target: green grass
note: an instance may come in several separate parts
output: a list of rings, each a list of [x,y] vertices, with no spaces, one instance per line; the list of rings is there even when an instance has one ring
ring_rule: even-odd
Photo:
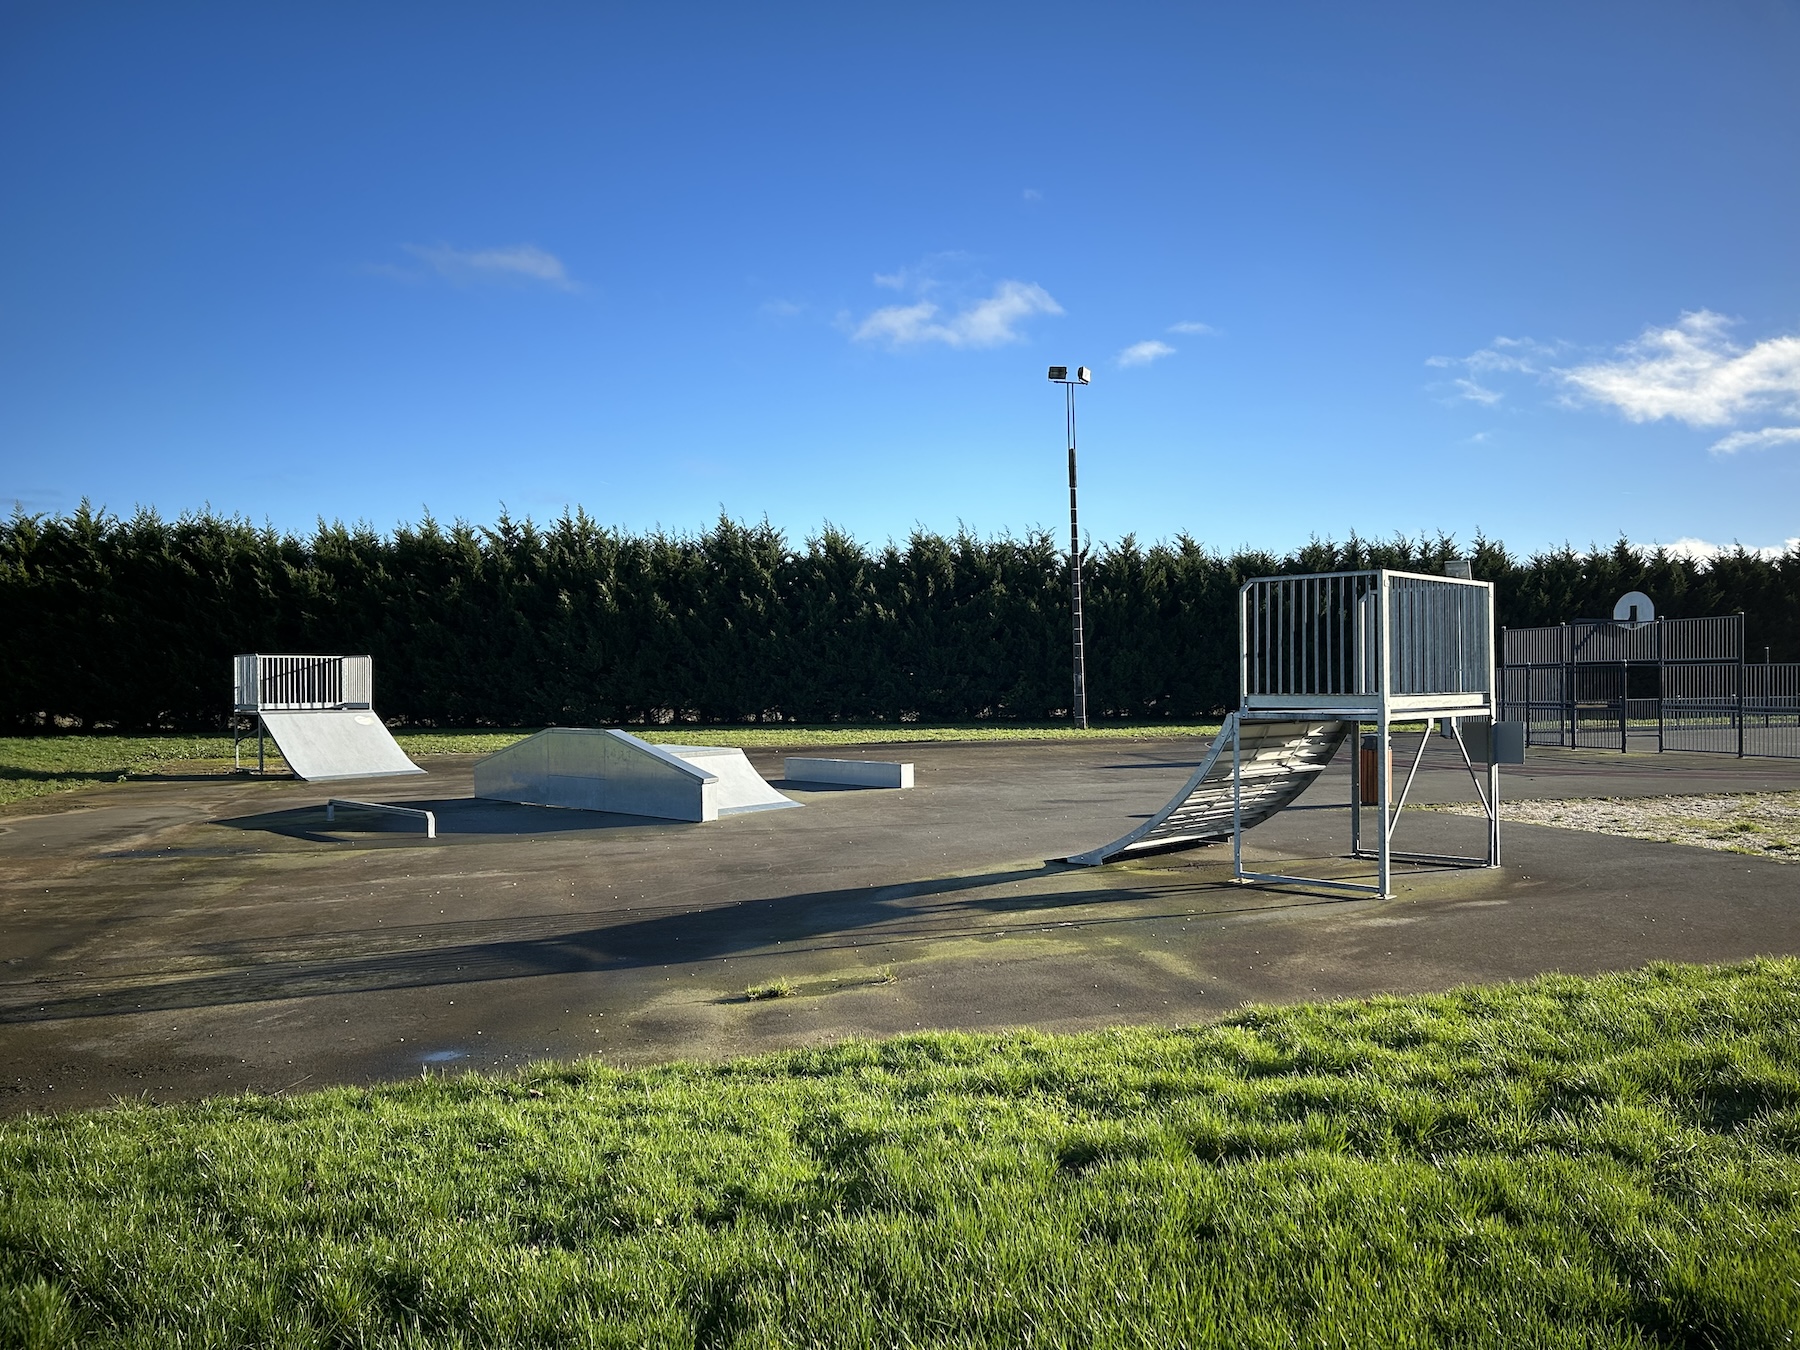
[[[233,773],[232,738],[227,735],[181,735],[120,736],[102,734],[0,738],[0,806],[25,799],[123,781],[218,777]],[[751,749],[939,741],[976,742],[1137,739],[1216,734],[1218,723],[1109,723],[1081,733],[1065,724],[874,724],[859,726],[665,726],[630,729],[646,740],[659,743],[723,745]],[[532,734],[526,730],[399,731],[395,738],[410,756],[489,754]],[[287,765],[267,741],[268,767],[283,774]],[[241,747],[245,764],[255,765],[254,738]]]
[[[539,1066],[515,1078],[434,1078],[397,1087],[15,1119],[0,1125],[0,1339],[28,1345],[1202,1346],[1793,1346],[1800,1321],[1800,961],[1766,959],[1730,968],[1656,966],[1637,973],[1242,1013],[1192,1030],[1125,1029],[1073,1037],[925,1035],[726,1063],[621,1071],[594,1064]]]
[[[0,806],[30,798],[129,780],[215,777],[232,772],[232,740],[230,736],[165,734],[145,736],[98,735],[0,738]],[[245,746],[246,763],[255,766],[254,740]],[[272,768],[286,770],[279,754],[271,755]]]

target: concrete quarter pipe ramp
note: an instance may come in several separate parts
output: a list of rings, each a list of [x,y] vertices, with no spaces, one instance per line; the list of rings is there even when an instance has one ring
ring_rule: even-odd
[[[1242,827],[1248,828],[1270,818],[1298,798],[1333,759],[1351,729],[1349,722],[1304,720],[1242,721],[1232,712],[1199,768],[1165,806],[1133,831],[1110,843],[1066,859],[1073,864],[1101,865],[1132,853],[1231,838],[1234,830],[1234,766],[1240,767],[1242,782]],[[1239,745],[1237,756],[1233,754],[1234,731]]]
[[[478,798],[688,821],[714,821],[722,816],[798,806],[764,781],[739,748],[652,745],[620,729],[553,728],[541,731],[475,764],[474,791]]]

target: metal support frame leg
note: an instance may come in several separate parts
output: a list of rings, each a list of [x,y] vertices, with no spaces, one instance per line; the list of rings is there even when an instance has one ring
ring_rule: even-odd
[[[1392,828],[1391,793],[1391,723],[1385,704],[1379,715],[1378,729],[1377,764],[1376,768],[1379,798],[1378,809],[1378,873],[1377,888],[1381,898],[1391,898],[1391,838]]]
[[[1397,830],[1398,817],[1403,813],[1409,801],[1411,788],[1431,738],[1431,720],[1427,720],[1425,731],[1388,820],[1389,861],[1460,866],[1497,866],[1497,841],[1498,819],[1493,803],[1497,801],[1498,767],[1490,762],[1487,767],[1488,784],[1484,787],[1482,776],[1475,768],[1455,716],[1443,718],[1465,764],[1489,826],[1489,836],[1482,857],[1400,850],[1392,848],[1392,839]],[[1374,857],[1362,847],[1353,815],[1353,855],[1362,858]]]
[[[1629,752],[1629,662],[1623,660],[1620,664],[1620,750],[1621,754]]]
[[[1233,722],[1233,845],[1234,879],[1241,883],[1245,878],[1242,863],[1241,739],[1241,718]]]
[[[1232,824],[1234,880],[1239,884],[1250,883],[1288,885],[1342,891],[1364,896],[1379,895],[1379,888],[1364,883],[1305,877],[1288,874],[1248,871],[1243,867],[1242,846],[1242,783],[1241,720],[1234,723],[1233,760],[1233,815]],[[1353,835],[1360,828],[1357,801],[1359,789],[1359,774],[1357,763],[1360,753],[1360,744],[1352,736],[1352,783]]]
[[[1491,759],[1487,767],[1489,823],[1488,866],[1495,869],[1501,866],[1500,845],[1500,766]],[[1490,748],[1490,758],[1494,752]]]

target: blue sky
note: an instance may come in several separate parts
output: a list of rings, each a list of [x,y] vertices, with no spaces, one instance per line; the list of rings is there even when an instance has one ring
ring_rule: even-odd
[[[1617,539],[1782,545],[1800,532],[1800,8],[1787,2],[1686,4],[991,6],[256,6],[4,5],[0,23],[0,504],[61,513],[85,497],[116,511],[216,509],[304,531],[319,517],[373,522],[558,514],[569,504],[630,530],[766,517],[799,540],[828,520],[874,543],[912,530],[1066,528],[1062,405],[1045,365],[1089,363],[1096,379],[1080,396],[1083,524],[1096,541],[1191,534],[1210,546],[1285,549],[1315,536],[1485,532],[1519,550]]]

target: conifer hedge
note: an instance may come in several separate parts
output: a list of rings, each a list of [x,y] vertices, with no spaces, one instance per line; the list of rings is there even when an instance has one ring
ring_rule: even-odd
[[[308,539],[207,512],[166,520],[148,510],[123,518],[84,506],[66,517],[16,513],[0,526],[0,721],[20,730],[218,727],[229,713],[229,657],[238,652],[367,652],[375,658],[377,708],[392,722],[453,726],[765,721],[1051,719],[1069,705],[1068,562],[1047,530],[989,538],[923,532],[874,549],[829,526],[797,546],[771,525],[721,520],[703,534],[626,534],[576,512],[544,525],[503,515],[491,528],[426,519],[390,533],[323,522]],[[1091,712],[1100,717],[1185,719],[1216,714],[1235,700],[1235,594],[1250,576],[1388,565],[1435,573],[1459,551],[1451,537],[1312,543],[1286,557],[1247,551],[1224,557],[1186,535],[1146,547],[1130,536],[1085,555]],[[1738,550],[1707,564],[1626,547],[1583,554],[1568,548],[1517,560],[1498,543],[1478,538],[1470,551],[1476,577],[1497,582],[1502,623],[1519,626],[1608,613],[1619,593],[1644,589],[1668,616],[1747,612],[1752,656],[1800,661],[1800,548],[1772,561]]]

